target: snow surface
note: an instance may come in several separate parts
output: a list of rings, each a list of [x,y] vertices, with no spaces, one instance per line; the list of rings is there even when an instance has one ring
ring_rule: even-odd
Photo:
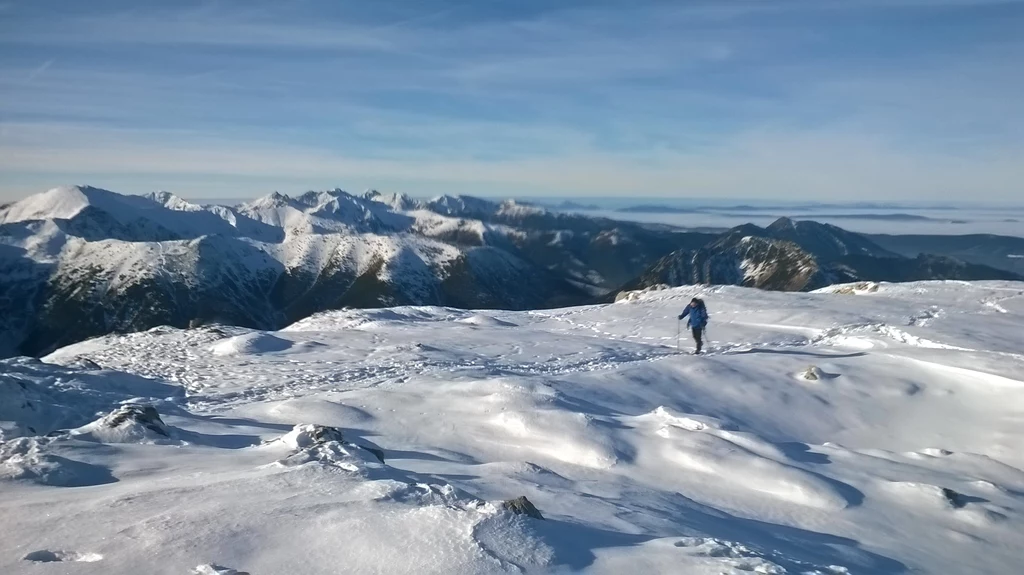
[[[0,363],[0,573],[253,573],[470,573],[541,572],[734,574],[1019,573],[1024,525],[1024,331],[1024,283],[927,282],[833,287],[816,293],[778,293],[731,287],[648,290],[609,305],[527,312],[471,311],[429,307],[334,311],[313,316],[273,334],[223,326],[106,336],[61,349],[40,362],[23,358]],[[677,313],[698,293],[710,307],[710,353],[701,358],[676,351]],[[167,437],[109,431],[110,413],[125,402],[156,407]],[[511,514],[500,502],[523,495],[536,505],[545,520]]]

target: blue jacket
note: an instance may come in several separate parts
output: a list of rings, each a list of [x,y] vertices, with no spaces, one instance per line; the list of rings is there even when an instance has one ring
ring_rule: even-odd
[[[709,316],[705,307],[693,307],[688,304],[678,319],[688,318],[687,325],[692,329],[702,329],[708,324]]]

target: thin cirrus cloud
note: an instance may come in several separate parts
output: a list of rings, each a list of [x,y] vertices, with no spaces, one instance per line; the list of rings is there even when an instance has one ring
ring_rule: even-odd
[[[87,182],[137,192],[179,186],[182,195],[252,196],[274,188],[381,187],[422,195],[451,191],[489,195],[613,195],[823,198],[949,199],[959,194],[990,201],[1013,201],[1024,170],[1024,81],[1017,72],[1024,63],[1024,4],[1008,0],[785,1],[603,2],[449,2],[367,3],[297,0],[290,2],[15,2],[0,11],[0,200],[69,182]]]

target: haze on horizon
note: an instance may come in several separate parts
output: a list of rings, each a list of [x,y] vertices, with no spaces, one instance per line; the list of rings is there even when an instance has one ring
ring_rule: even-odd
[[[417,195],[468,193],[483,196],[572,196],[715,197],[818,201],[1009,202],[1020,198],[1024,173],[1024,2],[1018,0],[754,0],[504,2],[400,1],[384,3],[318,0],[195,1],[99,0],[95,2],[0,0],[0,203],[63,184],[88,183],[128,194],[167,189],[185,197],[252,198],[272,190],[375,188]]]

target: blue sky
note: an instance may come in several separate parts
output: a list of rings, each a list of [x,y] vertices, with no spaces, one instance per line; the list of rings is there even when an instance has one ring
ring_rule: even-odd
[[[268,192],[341,187],[355,191],[370,187],[418,195],[468,193],[486,196],[620,196],[784,199],[1008,202],[1024,198],[1024,2],[1009,0],[894,0],[492,1],[204,0],[0,0],[0,202],[63,184],[83,182],[133,194],[164,188],[187,197],[254,197]]]

